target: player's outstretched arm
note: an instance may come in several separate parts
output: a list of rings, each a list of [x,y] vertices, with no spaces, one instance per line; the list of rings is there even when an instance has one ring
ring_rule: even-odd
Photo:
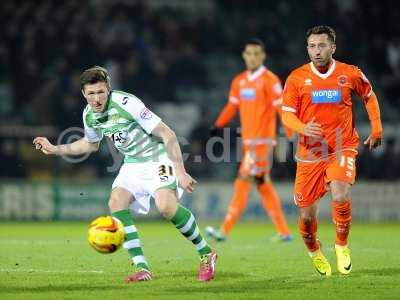
[[[215,122],[214,126],[215,126],[218,128],[222,128],[230,122],[235,116],[238,110],[238,105],[231,102],[228,102],[224,107],[220,114]]]
[[[34,146],[35,145],[36,149],[41,150],[44,154],[49,155],[60,155],[58,156],[67,155],[79,155],[93,152],[98,151],[99,143],[92,143],[88,142],[84,137],[70,144],[54,145],[48,141],[47,137],[36,137],[33,141]]]
[[[194,190],[194,185],[196,184],[196,180],[195,180],[186,172],[183,161],[182,154],[176,134],[166,124],[161,121],[151,132],[155,136],[160,137],[165,145],[168,156],[174,165],[175,170],[179,185],[185,190],[191,194]]]

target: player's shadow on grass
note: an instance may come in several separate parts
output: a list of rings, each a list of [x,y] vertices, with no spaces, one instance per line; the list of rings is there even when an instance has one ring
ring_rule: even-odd
[[[102,285],[96,286],[90,285],[66,284],[64,285],[49,285],[45,286],[27,287],[2,287],[0,291],[0,295],[3,293],[13,293],[17,294],[36,293],[58,292],[79,291],[88,291],[93,292],[113,290],[121,290],[121,284],[109,285]]]
[[[185,279],[192,278],[192,279],[196,278],[198,272],[194,271],[182,271],[184,272],[179,272],[171,274],[172,273],[167,273],[156,275],[155,278],[160,279],[162,279],[167,278],[172,276],[175,278],[180,278]],[[217,278],[230,279],[235,279],[247,277],[244,273],[234,272],[221,272],[219,271],[217,276],[219,277]]]
[[[366,269],[354,270],[351,275],[352,276],[363,276],[367,275],[380,276],[389,276],[396,277],[400,276],[400,268],[378,268],[374,269]]]
[[[228,276],[224,278],[224,274],[220,272],[216,280],[207,284],[207,288],[204,288],[204,284],[192,285],[186,288],[181,286],[178,288],[168,288],[164,290],[165,292],[176,293],[195,293],[199,294],[208,293],[213,293],[217,294],[221,293],[221,289],[230,293],[234,293],[238,295],[250,291],[253,293],[258,293],[256,292],[264,293],[269,290],[271,291],[276,290],[282,291],[283,290],[299,290],[303,288],[305,284],[308,284],[315,281],[314,277],[306,280],[295,279],[288,277],[276,277],[268,279],[249,281],[250,280],[242,281],[227,282]],[[240,277],[245,277],[242,273]]]

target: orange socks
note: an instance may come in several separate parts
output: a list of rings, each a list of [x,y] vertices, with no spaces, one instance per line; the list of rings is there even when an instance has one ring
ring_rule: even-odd
[[[351,219],[351,203],[349,199],[345,201],[332,201],[332,212],[333,218],[336,228],[336,239],[335,243],[338,245],[343,246],[347,245],[348,241],[347,241],[350,229]],[[310,252],[313,252],[319,249],[319,244],[316,238],[317,228],[317,220],[312,218],[311,222],[305,222],[303,219],[299,218],[298,225],[300,233],[306,245]]]
[[[336,244],[343,246],[347,245],[347,239],[349,234],[351,222],[351,203],[349,199],[344,201],[332,201],[332,210],[333,220],[335,224],[336,228]]]
[[[229,234],[229,233],[242,213],[246,206],[248,201],[249,194],[251,190],[251,182],[247,181],[243,179],[237,178],[234,183],[234,193],[231,201],[229,205],[228,212],[221,227],[221,229],[225,235]]]
[[[349,199],[344,201],[332,201],[332,210],[333,220],[335,224],[336,228],[336,239],[335,243],[338,245],[343,246],[347,245],[348,241],[347,241],[350,229],[351,219],[351,203]],[[316,238],[317,228],[318,226],[316,218],[312,218],[310,222],[305,222],[305,220],[299,217],[298,225],[300,233],[309,251],[313,252],[319,249],[319,244]]]
[[[316,237],[318,224],[316,218],[314,218],[309,222],[305,222],[305,220],[301,218],[299,218],[298,223],[299,230],[305,244],[310,252],[314,252],[319,249],[319,244]]]
[[[284,235],[289,235],[290,233],[281,205],[279,197],[275,189],[270,181],[269,182],[265,182],[258,187],[258,191],[259,191],[264,209],[271,218],[273,223],[274,223],[279,234]]]

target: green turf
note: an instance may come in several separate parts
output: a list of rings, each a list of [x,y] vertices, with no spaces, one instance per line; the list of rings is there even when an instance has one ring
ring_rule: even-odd
[[[345,277],[337,275],[332,244],[334,234],[332,224],[320,225],[320,237],[324,245],[325,252],[333,267],[334,275],[330,278],[320,278],[314,271],[305,249],[296,232],[294,243],[271,243],[268,238],[273,232],[270,224],[239,224],[234,230],[229,240],[223,244],[213,244],[219,253],[216,280],[209,283],[200,283],[195,280],[198,267],[198,257],[192,245],[182,238],[169,223],[139,223],[138,227],[144,249],[155,276],[154,281],[132,284],[124,284],[122,279],[132,271],[124,249],[110,255],[98,254],[86,244],[86,224],[80,223],[0,223],[0,299],[206,299],[393,299],[400,296],[399,234],[400,224],[387,224],[381,225],[353,224],[351,241],[353,257],[353,271],[350,276]]]

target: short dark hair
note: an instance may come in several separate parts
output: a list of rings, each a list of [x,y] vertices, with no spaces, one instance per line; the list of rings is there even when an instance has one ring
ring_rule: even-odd
[[[102,82],[106,83],[107,87],[110,88],[110,78],[107,70],[104,68],[100,66],[95,66],[88,69],[87,69],[81,74],[80,79],[81,89],[83,90],[86,84],[94,84],[98,82]]]
[[[325,25],[318,25],[320,26],[315,26],[307,30],[306,36],[306,40],[308,40],[309,36],[313,34],[327,34],[329,40],[333,43],[335,43],[336,39],[336,34],[333,28],[329,26]]]
[[[249,39],[245,42],[244,47],[246,47],[248,45],[257,45],[261,47],[264,52],[265,50],[265,45],[263,41],[261,39],[257,38],[251,38]]]

